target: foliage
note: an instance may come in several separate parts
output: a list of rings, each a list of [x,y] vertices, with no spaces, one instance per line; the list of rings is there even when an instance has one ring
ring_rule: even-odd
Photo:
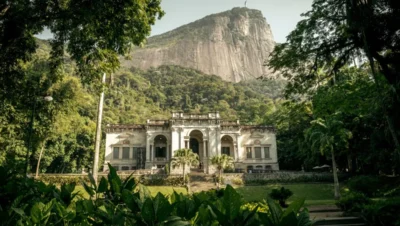
[[[75,184],[63,184],[60,189],[52,185],[47,185],[32,179],[19,177],[15,173],[0,166],[1,178],[9,180],[1,180],[0,189],[0,196],[1,202],[0,215],[4,221],[2,225],[51,225],[55,224],[66,225],[201,225],[300,225],[309,225],[309,219],[306,210],[300,211],[304,200],[293,202],[284,212],[272,201],[268,200],[268,209],[264,204],[260,204],[263,210],[259,212],[259,205],[253,206],[246,204],[234,188],[228,185],[225,190],[196,193],[192,196],[188,196],[174,192],[170,199],[160,193],[152,197],[148,189],[134,180],[131,176],[123,180],[118,176],[114,168],[109,164],[110,171],[107,178],[102,177],[99,184],[95,184],[93,176],[89,175],[88,183],[82,182],[83,187],[90,197],[86,198],[74,192]]]
[[[398,211],[400,207],[400,199],[398,198],[392,198],[394,199],[389,199],[385,200],[375,201],[372,203],[363,207],[362,215],[369,225],[384,226],[398,226],[400,225],[400,221],[398,216]]]
[[[233,157],[229,156],[225,154],[223,154],[219,156],[217,155],[212,157],[211,160],[211,164],[215,166],[216,166],[217,169],[219,174],[218,181],[218,188],[219,188],[222,182],[222,176],[223,170],[229,168],[233,168],[234,166],[234,161]]]
[[[346,183],[351,192],[352,191],[361,193],[367,196],[367,197],[371,197],[376,193],[377,193],[380,187],[381,187],[381,183],[380,179],[376,176],[357,176],[352,178]]]
[[[286,201],[289,197],[293,195],[293,192],[290,190],[283,187],[279,188],[281,189],[273,189],[269,195],[272,199],[279,201],[279,205],[282,207],[287,207]]]
[[[333,117],[329,117],[326,121],[320,118],[311,122],[311,127],[305,131],[305,139],[312,151],[319,151],[323,156],[325,152],[330,152],[332,159],[332,168],[334,180],[335,193],[335,197],[337,200],[340,196],[339,191],[339,182],[337,174],[337,170],[335,156],[335,151],[338,149],[344,149],[348,147],[348,141],[352,136],[351,132],[344,128],[343,127],[343,123]]]
[[[275,226],[292,225],[312,226],[312,221],[310,221],[308,211],[305,207],[300,211],[304,203],[304,199],[300,199],[293,202],[284,210],[272,200],[268,198],[267,202],[269,211],[268,213],[259,213],[260,222],[264,222],[265,225]]]
[[[174,157],[172,158],[170,163],[173,168],[182,167],[182,175],[184,182],[188,187],[188,192],[190,188],[190,176],[186,174],[187,169],[190,170],[191,165],[192,166],[198,166],[200,162],[199,161],[199,156],[190,149],[188,149],[182,148],[184,149],[179,149],[174,152]]]
[[[364,207],[364,205],[370,204],[371,200],[364,194],[359,192],[346,192],[336,203],[336,205],[346,212],[360,212]]]

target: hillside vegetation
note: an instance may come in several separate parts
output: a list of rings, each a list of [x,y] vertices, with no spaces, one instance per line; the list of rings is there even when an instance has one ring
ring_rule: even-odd
[[[105,121],[109,123],[143,123],[147,118],[158,119],[166,119],[170,117],[170,112],[174,110],[196,113],[206,113],[212,111],[219,111],[222,117],[228,119],[238,119],[245,123],[262,123],[264,117],[274,111],[275,106],[274,102],[279,99],[285,84],[284,80],[259,80],[236,83],[232,83],[224,81],[218,76],[204,74],[199,71],[178,66],[161,66],[144,71],[136,69],[126,70],[119,72],[113,77],[106,96]]]

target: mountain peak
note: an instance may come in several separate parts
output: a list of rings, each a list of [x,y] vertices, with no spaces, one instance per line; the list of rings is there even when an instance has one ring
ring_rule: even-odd
[[[124,65],[138,67],[144,69],[161,65],[179,65],[196,69],[208,74],[215,74],[228,81],[237,82],[270,74],[267,68],[263,66],[275,44],[271,30],[269,25],[259,10],[237,7],[230,10],[219,13],[209,15],[203,18],[175,29],[166,33],[154,36],[148,39],[148,43],[146,47],[142,49],[136,49],[132,56],[132,60],[123,62]]]

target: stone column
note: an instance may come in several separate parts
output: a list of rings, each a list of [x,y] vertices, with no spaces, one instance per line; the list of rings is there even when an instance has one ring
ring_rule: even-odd
[[[146,141],[146,162],[149,162],[150,160],[150,141],[151,135],[149,134],[147,134]]]
[[[150,143],[150,147],[151,161],[153,165],[154,162],[154,148],[155,150],[154,145],[154,141]]]
[[[216,140],[216,152],[215,152],[217,156],[221,155],[221,130],[220,128],[216,128],[216,138],[215,136]]]
[[[182,133],[183,129],[181,128],[178,129],[179,135],[179,149],[183,148],[182,147],[182,139],[183,141]]]
[[[171,157],[173,157],[174,151],[178,149],[179,149],[179,134],[177,128],[171,128],[172,131],[171,136]]]
[[[240,157],[239,155],[240,151],[239,149],[240,147],[240,141],[239,143],[240,135],[238,134],[236,134],[236,141],[234,145],[235,147],[235,161],[239,161]]]
[[[170,147],[170,143],[168,142],[167,141],[166,152],[166,160],[168,161],[170,158],[170,149],[169,151]]]

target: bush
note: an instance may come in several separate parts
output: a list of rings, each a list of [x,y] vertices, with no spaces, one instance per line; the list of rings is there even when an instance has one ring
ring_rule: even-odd
[[[234,177],[236,178],[232,178],[231,183],[232,181],[232,184],[236,185],[240,185],[239,186],[244,184],[242,178],[240,178]]]
[[[350,179],[347,184],[350,190],[355,192],[359,192],[364,194],[369,197],[372,197],[379,189],[380,185],[380,181],[378,177],[374,176],[358,176]]]
[[[277,200],[278,200],[281,207],[287,207],[286,202],[286,201],[289,197],[293,195],[293,192],[290,190],[283,187],[279,188],[281,189],[273,189],[271,193],[269,195],[272,199]]]
[[[362,193],[354,192],[349,192],[342,196],[336,203],[336,205],[344,211],[347,212],[358,212],[362,210],[364,205],[370,204],[372,202],[371,201],[367,196]]]
[[[382,201],[378,201],[373,203],[369,205],[365,205],[362,214],[365,220],[367,221],[368,225],[381,226],[400,226],[399,210],[400,208],[400,198],[395,198],[397,199],[390,199]]]

